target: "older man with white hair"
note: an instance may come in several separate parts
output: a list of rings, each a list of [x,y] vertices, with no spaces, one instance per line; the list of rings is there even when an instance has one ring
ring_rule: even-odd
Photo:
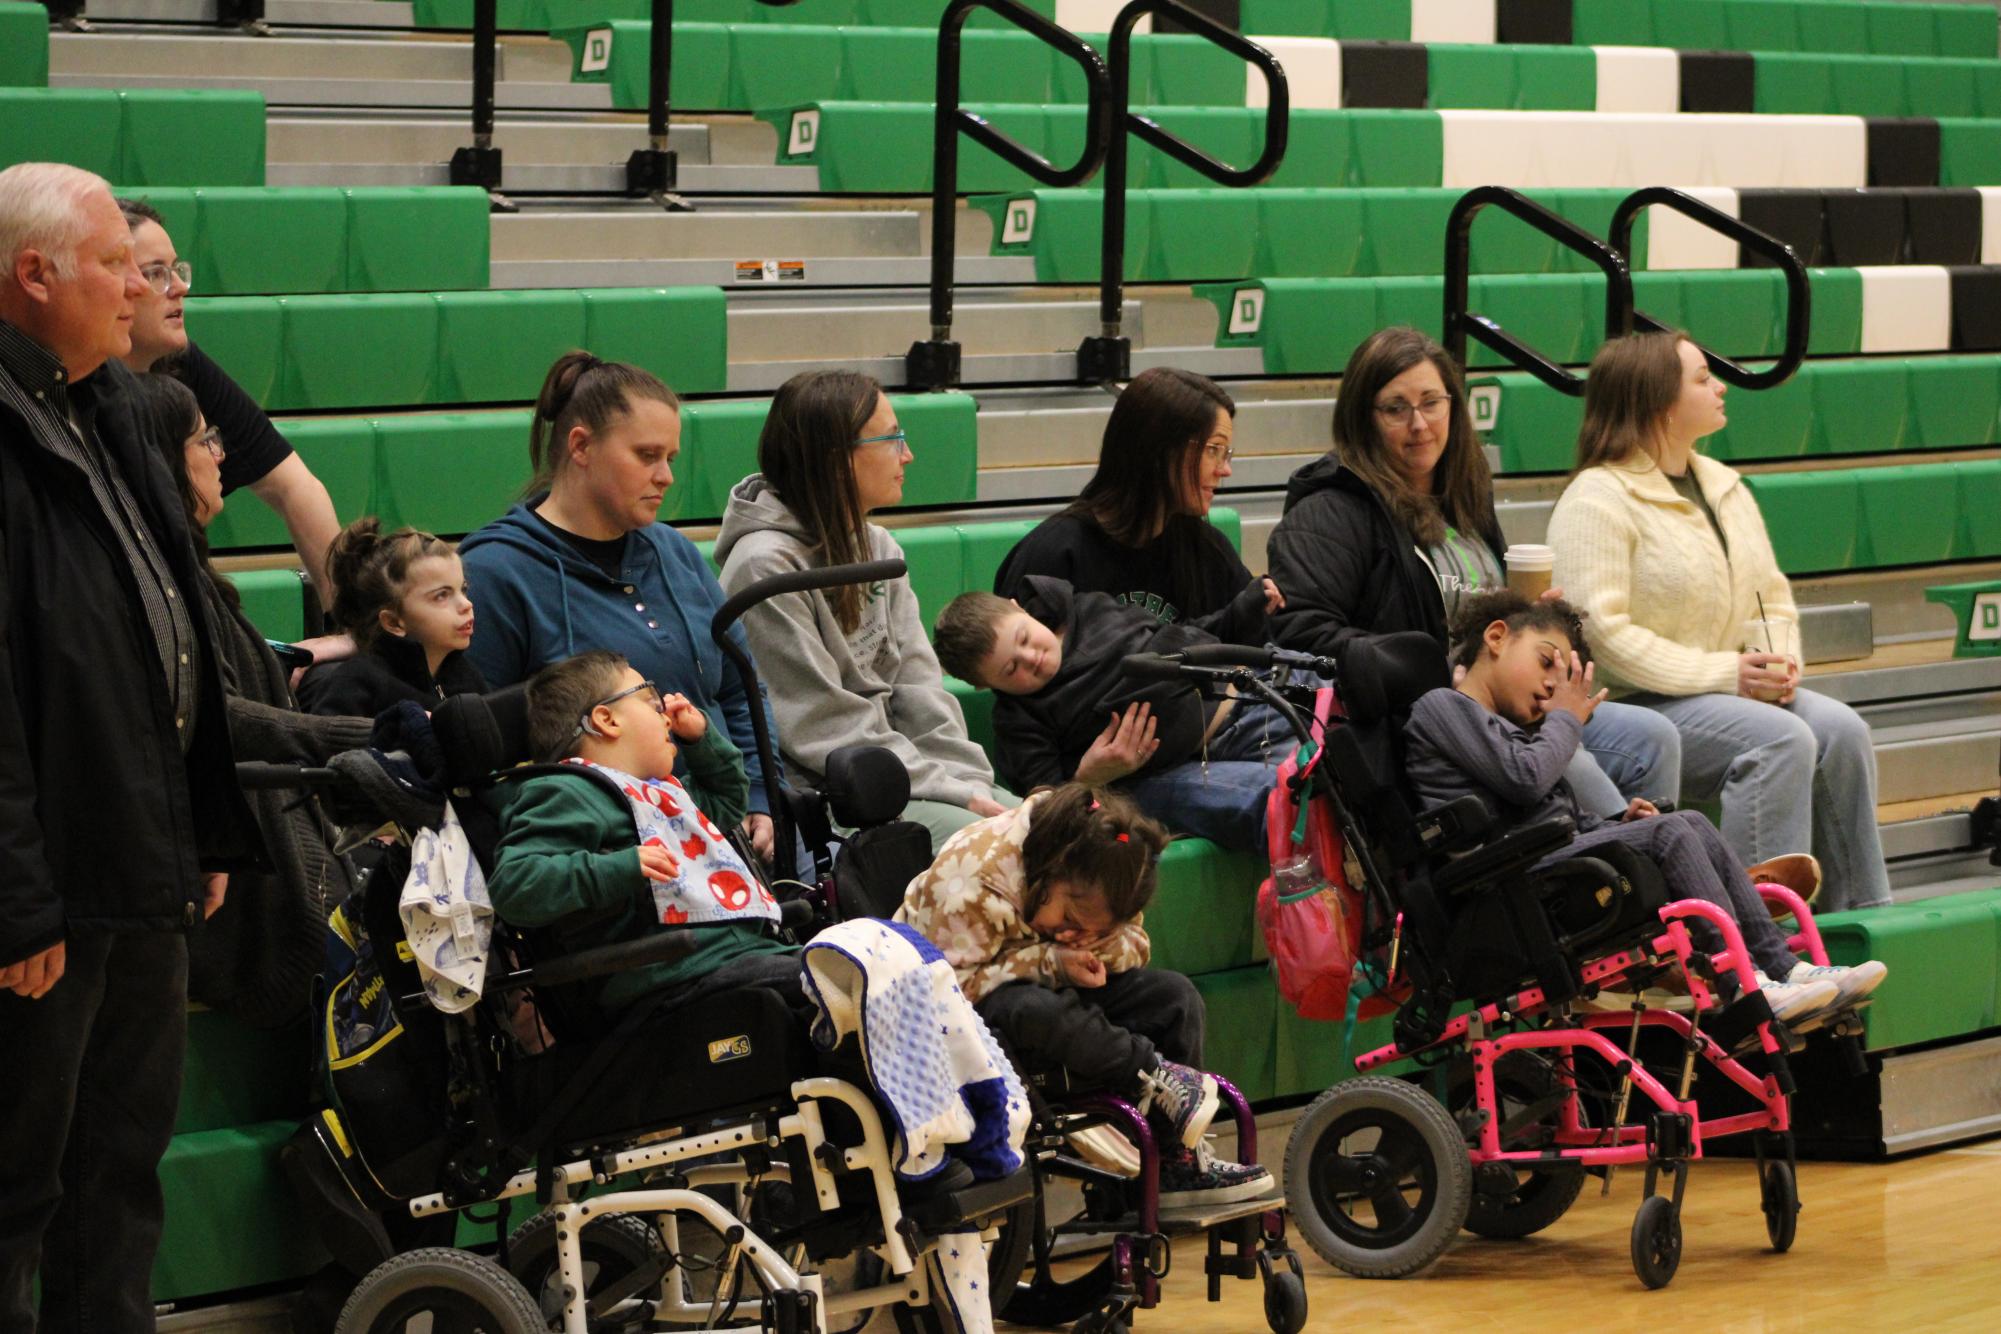
[[[187,931],[221,900],[222,869],[254,848],[253,827],[234,778],[219,671],[183,507],[159,455],[142,441],[127,403],[130,375],[116,360],[129,352],[135,299],[143,289],[128,228],[104,180],[70,166],[29,162],[0,171],[0,1062],[9,1090],[0,1100],[0,1332],[152,1330],[150,1272],[164,1214],[156,1169],[173,1133],[186,1035]],[[40,1321],[30,1291],[40,1271]]]

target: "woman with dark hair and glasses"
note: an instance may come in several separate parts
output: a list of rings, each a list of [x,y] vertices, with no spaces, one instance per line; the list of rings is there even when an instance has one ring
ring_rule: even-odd
[[[785,758],[812,782],[822,776],[832,750],[860,743],[895,752],[910,774],[912,799],[904,817],[929,828],[935,847],[966,825],[1018,805],[1018,798],[998,787],[986,753],[969,739],[957,699],[947,692],[907,575],[890,581],[774,597],[746,612],[744,627],[768,685]],[[796,375],[777,392],[759,440],[759,471],[733,487],[715,548],[723,586],[730,594],[775,573],[903,557],[902,550],[885,529],[867,521],[870,513],[901,503],[905,467],[915,460],[889,401],[873,378],[849,371],[820,371]]]
[[[275,872],[233,874],[223,903],[190,942],[190,986],[195,998],[266,1027],[295,1020],[309,1002],[312,978],[324,957],[326,914],[351,891],[350,868],[334,851],[336,834],[310,795],[272,790],[245,791]],[[289,671],[244,614],[236,588],[210,565],[204,530],[223,510],[225,447],[217,429],[205,421],[192,391],[167,375],[134,376],[132,400],[136,422],[164,460],[181,496],[202,568],[205,609],[219,657],[231,744],[238,759],[318,767],[338,752],[368,745],[372,720],[365,717],[318,717],[298,712],[288,686]]]
[[[1279,583],[1252,575],[1227,538],[1206,519],[1220,484],[1232,474],[1235,402],[1207,376],[1164,366],[1143,371],[1120,393],[1105,427],[1096,472],[1074,502],[1036,527],[1007,555],[995,577],[994,593],[1016,598],[1028,576],[1059,577],[1079,592],[1102,592],[1152,611],[1163,623],[1187,621],[1227,642],[1264,643],[1268,613],[1284,605]]]
[[[1502,535],[1493,499],[1493,482],[1467,408],[1461,370],[1442,347],[1417,329],[1399,326],[1380,330],[1356,348],[1344,370],[1333,420],[1334,449],[1296,472],[1288,483],[1284,513],[1267,542],[1271,571],[1288,600],[1273,618],[1273,638],[1286,647],[1336,658],[1356,636],[1424,630],[1447,652],[1447,624],[1463,598],[1503,583]],[[1620,815],[1636,798],[1663,805],[1678,799],[1680,738],[1643,709],[1607,704],[1595,711],[1567,776],[1580,801],[1603,816]]]

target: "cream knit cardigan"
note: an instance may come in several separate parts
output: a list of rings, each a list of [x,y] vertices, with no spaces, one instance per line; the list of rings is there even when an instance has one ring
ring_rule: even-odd
[[[1642,453],[1621,464],[1594,466],[1575,476],[1557,503],[1549,525],[1549,542],[1555,552],[1554,581],[1573,605],[1588,613],[1585,632],[1602,680],[1616,695],[1642,691],[1671,695],[1735,692],[1744,622],[1759,617],[1759,596],[1770,619],[1789,623],[1776,651],[1797,653],[1797,610],[1789,583],[1780,571],[1756,501],[1735,469],[1698,454],[1692,458],[1693,473],[1728,542],[1727,554],[1700,509],[1680,496],[1650,456]]]

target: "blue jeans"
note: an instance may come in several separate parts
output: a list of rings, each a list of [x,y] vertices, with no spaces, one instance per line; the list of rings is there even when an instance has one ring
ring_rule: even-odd
[[[1821,911],[1880,906],[1892,900],[1876,816],[1877,772],[1868,724],[1845,704],[1800,688],[1791,704],[1783,706],[1733,695],[1633,696],[1627,700],[1656,711],[1674,723],[1681,735],[1683,789],[1697,801],[1721,797],[1723,837],[1747,864],[1810,849],[1823,863],[1823,889],[1816,906]]]
[[[1611,819],[1623,814],[1630,798],[1641,797],[1659,805],[1678,802],[1681,783],[1681,738],[1673,722],[1651,709],[1629,703],[1601,703],[1583,730],[1583,743],[1565,774],[1581,807]]]
[[[1276,777],[1276,768],[1297,743],[1291,729],[1270,705],[1241,699],[1205,748],[1205,757],[1121,783],[1119,788],[1136,802],[1146,814],[1168,826],[1173,833],[1200,836],[1231,850],[1262,854],[1266,849],[1266,805]]]

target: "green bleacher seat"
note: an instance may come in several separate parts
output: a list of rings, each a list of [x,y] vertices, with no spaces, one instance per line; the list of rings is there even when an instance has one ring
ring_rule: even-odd
[[[1518,110],[1594,110],[1597,102],[1597,62],[1591,50],[1576,47],[1506,46],[1430,43],[1427,48],[1431,108],[1452,108]]]
[[[114,181],[120,178],[122,142],[122,104],[114,90],[23,88],[0,87],[0,120],[7,128],[5,137],[0,139],[0,169],[24,161],[64,161]]]
[[[1885,566],[2001,558],[2001,525],[1992,516],[2001,506],[2001,460],[1969,460],[1885,467],[1754,474],[1746,478],[1765,518],[1781,568],[1789,574],[1819,573]]]
[[[1956,624],[1955,657],[2001,657],[2001,580],[1977,580],[1969,582],[1932,586],[1925,589],[1926,601],[1946,606],[1952,613]]]
[[[297,1203],[280,1167],[278,1153],[303,1118],[297,1117],[180,1134],[173,1138],[158,1171],[166,1207],[163,1233],[153,1269],[153,1299],[162,1302],[297,1281],[329,1262],[311,1227],[301,1224]]]
[[[1849,965],[1869,958],[1885,962],[1890,972],[1863,1015],[1869,1050],[1891,1049],[1974,1033],[2001,1024],[2001,889],[1989,889],[1858,911],[1823,914],[1816,919],[1831,960]]]
[[[0,0],[0,86],[43,88],[48,83],[49,61],[49,14],[44,6],[34,3],[20,3],[16,0]]]
[[[0,168],[24,161],[51,160],[72,163],[122,186],[263,185],[265,161],[264,101],[254,92],[207,90],[115,90],[80,88],[0,87],[0,121],[7,129],[0,141]]]
[[[1248,1100],[1263,1100],[1280,1093],[1273,1038],[1280,1011],[1285,1008],[1267,965],[1254,965],[1192,976],[1206,1006],[1205,1064],[1216,1073],[1232,1081]],[[1248,917],[1256,886],[1246,889],[1243,913]],[[1334,1025],[1319,1025],[1337,1046],[1339,1029]],[[1293,1089],[1286,1092],[1307,1092],[1311,1089]]]
[[[1887,55],[1947,55],[1992,57],[1997,47],[1994,13],[1968,12],[1969,6],[1846,0],[1639,0],[1633,3],[1603,3],[1599,0],[1573,0],[1573,40],[1579,44],[1661,46],[1687,50],[1787,50]]]
[[[346,189],[348,242],[346,291],[440,290],[485,287],[489,280],[490,232],[490,201],[479,188],[428,187],[424,188],[367,187]]]
[[[289,642],[304,638],[304,608],[305,586],[297,569],[237,571],[229,576],[241,597],[244,615],[268,638]]]
[[[322,294],[278,297],[191,298],[187,304],[189,332],[266,409],[303,411],[501,401],[530,402],[556,355],[582,345],[604,358],[631,361],[653,371],[683,393],[714,393],[726,387],[727,331],[723,293],[715,288],[634,288],[506,292]]]

